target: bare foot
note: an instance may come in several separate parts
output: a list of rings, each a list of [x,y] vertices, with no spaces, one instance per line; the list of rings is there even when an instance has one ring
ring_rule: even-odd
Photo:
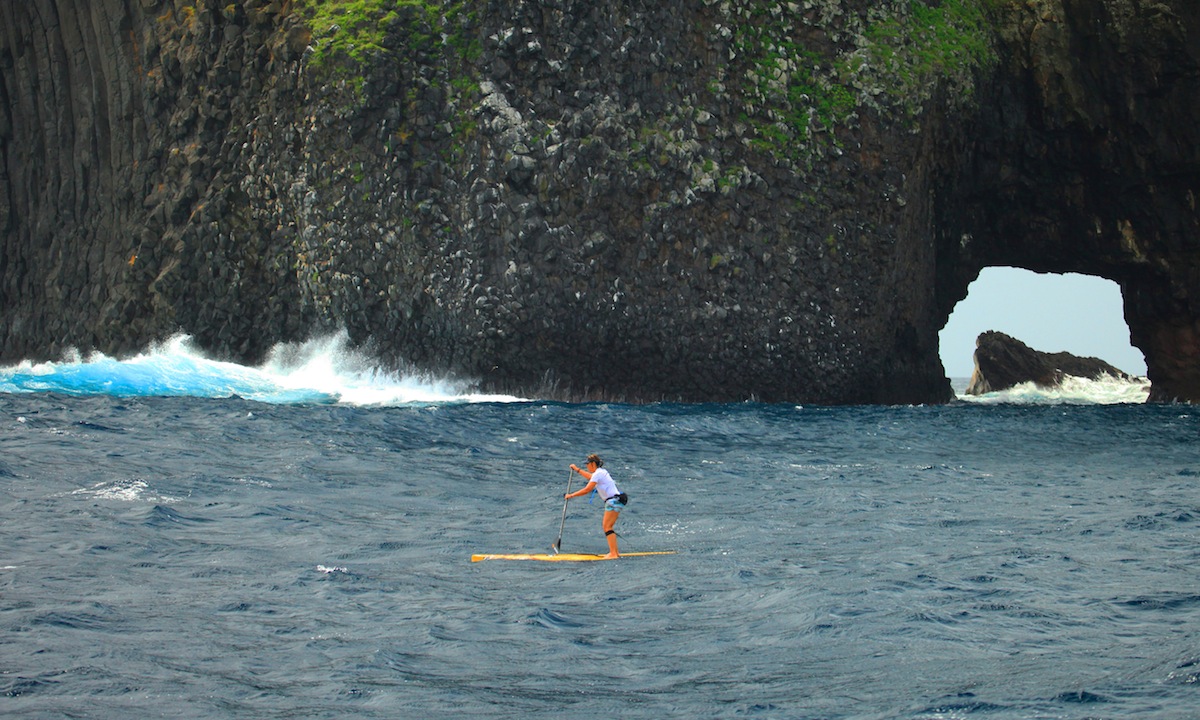
[[[620,557],[619,554],[613,554],[611,553],[604,556],[604,559],[617,559]]]

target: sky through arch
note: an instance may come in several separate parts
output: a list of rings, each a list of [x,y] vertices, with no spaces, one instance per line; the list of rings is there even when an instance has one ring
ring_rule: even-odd
[[[972,371],[976,336],[992,329],[1010,335],[1036,350],[1047,352],[1065,351],[1079,356],[1099,358],[1128,373],[1144,376],[1146,369],[1143,353],[1130,345],[1119,286],[1113,281],[1080,274],[1041,274],[1012,267],[989,267],[969,286],[967,297],[958,303],[939,335],[941,359],[948,378],[969,377]]]

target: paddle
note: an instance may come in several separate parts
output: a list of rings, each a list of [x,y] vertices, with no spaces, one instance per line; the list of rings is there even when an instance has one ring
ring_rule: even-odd
[[[560,531],[557,541],[552,545],[552,549],[556,555],[561,548],[561,543],[567,508],[568,500],[564,496],[564,501],[562,515],[562,520],[560,524]],[[565,495],[570,493],[570,487],[573,475],[573,471],[568,470],[568,480]]]

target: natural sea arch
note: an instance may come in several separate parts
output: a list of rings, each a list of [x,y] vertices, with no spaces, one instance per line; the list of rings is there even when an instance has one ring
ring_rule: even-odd
[[[976,337],[982,332],[994,330],[1010,335],[1037,350],[1047,352],[1065,351],[1082,357],[1097,357],[1131,374],[1145,375],[1146,366],[1143,354],[1130,344],[1129,328],[1124,319],[1121,291],[1115,282],[1101,278],[1073,273],[1062,274],[1038,273],[1011,267],[986,267],[969,287],[966,298],[957,304],[939,335],[940,354],[946,374],[952,379],[971,376]]]

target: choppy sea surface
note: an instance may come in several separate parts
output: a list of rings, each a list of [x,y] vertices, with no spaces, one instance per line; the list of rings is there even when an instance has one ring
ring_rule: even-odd
[[[474,395],[449,383],[381,375],[337,343],[283,349],[263,368],[247,368],[206,361],[179,338],[134,359],[80,358],[0,369],[0,715],[7,718],[528,718],[1190,718],[1200,706],[1200,416],[1190,406],[1140,404],[1145,388],[1099,384],[1051,394],[1030,388],[934,407],[824,407],[785,405],[568,404]],[[594,563],[469,562],[473,552],[546,552],[559,534],[569,464],[599,452],[631,502],[618,524],[623,550],[674,550],[677,554]],[[570,502],[562,536],[563,551],[602,552],[599,502]]]

